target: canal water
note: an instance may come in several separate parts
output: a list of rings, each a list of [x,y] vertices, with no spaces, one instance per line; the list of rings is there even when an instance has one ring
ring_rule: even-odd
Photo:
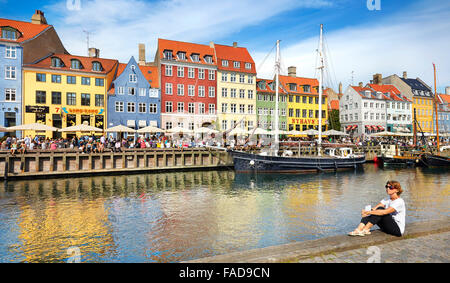
[[[407,206],[407,223],[438,219],[450,215],[450,175],[448,170],[433,170],[420,168],[400,169],[379,168],[372,164],[367,164],[361,169],[347,172],[312,174],[265,174],[261,175],[237,174],[232,171],[213,171],[58,179],[17,181],[0,183],[0,262],[132,262],[176,262],[239,251],[343,234],[353,230],[359,222],[361,210],[368,204],[375,205],[386,196],[384,186],[388,179],[399,180],[405,190],[403,196]]]

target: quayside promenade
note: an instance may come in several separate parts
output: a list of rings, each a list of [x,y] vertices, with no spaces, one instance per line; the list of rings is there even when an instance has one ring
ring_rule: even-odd
[[[343,235],[302,242],[297,242],[276,246],[239,252],[188,261],[185,263],[367,263],[450,263],[450,216],[440,220],[412,223],[406,226],[406,234],[402,237],[391,236],[377,230],[370,235],[362,237],[351,237],[347,235]]]
[[[12,154],[8,151],[0,151],[0,179],[9,179],[55,177],[64,177],[76,175],[91,175],[124,174],[167,171],[175,170],[179,171],[196,170],[209,170],[232,169],[233,165],[232,158],[226,151],[201,147],[197,148],[142,149],[124,149],[120,152],[106,151],[102,153],[85,153],[78,151],[65,149],[55,150],[31,150],[24,154],[20,153]],[[367,146],[363,147],[352,147],[355,154],[362,154],[366,155],[366,161],[371,162],[377,155],[381,154],[381,146]],[[280,150],[291,150],[294,156],[302,156],[317,155],[317,148],[312,146],[283,146]],[[399,154],[408,154],[408,149],[403,149]],[[258,152],[261,150],[253,148],[252,152]]]

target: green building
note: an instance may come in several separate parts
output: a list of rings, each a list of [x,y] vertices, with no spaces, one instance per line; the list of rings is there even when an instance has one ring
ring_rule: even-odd
[[[269,130],[274,130],[275,112],[275,96],[276,98],[275,84],[276,84],[274,80],[260,79],[257,78],[256,85],[257,96],[256,97],[256,104],[257,126],[264,129]],[[287,94],[280,86],[279,91],[279,130],[287,130]]]

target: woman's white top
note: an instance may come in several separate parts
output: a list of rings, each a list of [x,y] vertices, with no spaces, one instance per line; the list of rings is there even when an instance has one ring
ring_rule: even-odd
[[[395,212],[391,214],[393,218],[398,226],[400,230],[402,235],[404,234],[405,228],[406,208],[404,200],[401,198],[395,199],[397,200],[392,200],[389,198],[381,200],[381,203],[385,206],[385,210],[386,209],[391,207],[395,209]]]

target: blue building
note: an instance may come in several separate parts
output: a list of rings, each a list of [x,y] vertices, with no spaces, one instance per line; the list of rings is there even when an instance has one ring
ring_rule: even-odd
[[[107,113],[107,127],[109,128],[120,125],[123,125],[137,130],[149,126],[161,127],[160,91],[159,86],[158,71],[157,66],[139,65],[133,56],[127,64],[120,64],[118,70],[116,78],[113,82],[111,89],[108,94]]]
[[[26,22],[0,18],[0,126],[9,127],[22,124],[23,110],[22,99],[22,66],[33,62],[53,52],[68,54],[53,26],[47,24],[47,22],[42,11],[37,10],[32,17],[30,22]],[[4,133],[0,132],[0,138],[7,134],[21,138],[21,131],[14,133]]]

